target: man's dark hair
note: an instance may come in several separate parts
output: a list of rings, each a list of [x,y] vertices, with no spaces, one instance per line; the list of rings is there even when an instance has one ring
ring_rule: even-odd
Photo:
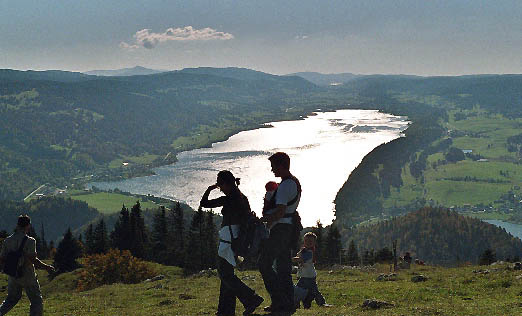
[[[18,217],[17,226],[18,226],[22,228],[27,226],[31,224],[31,220],[29,216],[27,215],[21,215]]]
[[[288,170],[290,169],[290,158],[286,153],[282,152],[278,152],[267,158],[271,161],[270,162],[276,165],[281,166]]]

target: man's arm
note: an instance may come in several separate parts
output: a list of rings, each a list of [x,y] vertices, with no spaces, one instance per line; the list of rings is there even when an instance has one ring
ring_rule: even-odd
[[[275,212],[266,215],[261,218],[262,221],[266,221],[269,226],[274,222],[275,222],[283,217],[285,214],[287,206],[285,205],[276,205]]]
[[[40,269],[45,270],[50,273],[55,271],[55,268],[51,265],[46,264],[34,255],[35,256],[30,255],[32,256],[26,256],[26,257],[35,267],[35,269]]]

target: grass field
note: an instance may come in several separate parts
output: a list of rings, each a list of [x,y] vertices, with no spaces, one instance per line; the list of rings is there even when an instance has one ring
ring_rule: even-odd
[[[522,195],[522,165],[518,163],[520,159],[516,154],[507,151],[507,138],[521,133],[522,119],[509,119],[499,115],[490,115],[477,108],[466,112],[468,118],[456,121],[454,117],[455,112],[450,112],[450,118],[446,128],[459,136],[452,138],[453,142],[452,146],[462,149],[472,150],[474,154],[479,154],[488,161],[473,161],[469,159],[455,163],[438,164],[434,169],[433,164],[444,160],[444,153],[440,152],[429,155],[427,159],[427,166],[424,172],[424,183],[412,177],[409,172],[409,164],[404,168],[402,174],[403,184],[399,190],[392,188],[390,197],[383,201],[384,207],[404,206],[419,198],[430,199],[443,206],[461,206],[465,204],[474,205],[492,203],[511,190],[518,195]],[[467,177],[474,178],[463,181]]]
[[[522,315],[522,306],[520,299],[522,292],[522,280],[516,278],[522,273],[508,269],[507,266],[446,268],[426,266],[415,266],[410,270],[400,270],[396,281],[376,281],[376,277],[381,273],[389,273],[389,265],[379,265],[369,270],[349,269],[339,270],[331,273],[327,270],[319,270],[318,285],[326,300],[332,307],[324,308],[313,304],[310,310],[299,309],[294,315],[356,315],[373,316],[382,315],[465,316]],[[48,281],[43,271],[40,276],[46,315],[73,315],[77,316],[90,315],[214,315],[218,301],[219,281],[216,276],[206,277],[184,277],[178,268],[155,265],[158,274],[164,274],[166,279],[154,282],[145,282],[134,285],[114,284],[83,292],[74,291],[77,276],[75,272],[62,275],[52,281]],[[269,302],[268,295],[264,288],[259,272],[255,271],[238,272],[239,277],[265,299],[266,306]],[[363,300],[373,298],[392,303],[392,307],[375,310],[362,308]],[[27,315],[29,308],[26,296],[8,315]],[[6,296],[6,277],[0,275],[0,300]],[[421,273],[429,278],[427,282],[411,283],[411,277]],[[490,269],[490,274],[477,274],[472,270]],[[244,309],[238,301],[235,315],[240,315]],[[268,315],[259,308],[253,315]]]
[[[119,212],[122,208],[123,204],[130,209],[136,202],[136,201],[140,199],[141,209],[154,209],[158,208],[158,205],[154,203],[149,201],[145,202],[141,199],[136,197],[124,195],[116,193],[99,192],[97,193],[92,193],[77,195],[71,195],[70,198],[77,200],[84,201],[90,206],[97,209],[102,213],[107,214],[115,213]]]

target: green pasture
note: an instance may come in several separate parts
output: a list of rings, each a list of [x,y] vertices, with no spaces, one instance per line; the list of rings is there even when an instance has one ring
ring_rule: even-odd
[[[511,215],[500,212],[460,212],[461,215],[463,215],[483,220],[499,220],[508,221],[511,219]]]
[[[500,198],[501,195],[509,191],[513,187],[509,184],[498,184],[494,183],[472,182],[440,180],[438,181],[430,181],[425,184],[427,191],[425,198],[428,200],[431,199],[442,205],[448,206],[468,204],[472,205],[481,203],[488,204]]]
[[[126,207],[131,208],[139,199],[142,209],[155,209],[159,207],[158,205],[152,202],[148,201],[144,202],[141,198],[114,193],[102,192],[97,193],[92,193],[76,195],[69,196],[73,199],[83,201],[87,203],[91,207],[98,209],[99,212],[106,214],[117,213],[122,209],[122,205],[125,204]]]
[[[473,150],[473,154],[479,154],[485,157],[489,161],[473,161],[469,159],[455,163],[439,164],[434,170],[432,164],[438,161],[444,161],[444,152],[438,152],[428,156],[426,169],[424,173],[424,184],[418,179],[413,178],[409,171],[409,164],[405,165],[401,175],[404,184],[398,189],[392,188],[390,196],[383,201],[384,208],[406,206],[418,198],[432,199],[442,205],[447,206],[461,206],[465,204],[475,205],[481,203],[488,204],[493,202],[511,190],[520,193],[520,189],[514,190],[515,186],[522,187],[522,165],[514,163],[521,158],[507,151],[507,138],[521,133],[522,120],[512,120],[499,115],[491,115],[477,108],[473,110],[462,111],[469,116],[465,120],[454,121],[455,111],[450,111],[450,118],[447,128],[461,133],[468,133],[468,136],[454,137],[452,146],[462,149],[468,149]],[[476,178],[478,181],[452,181],[449,179],[461,178],[465,177]],[[487,180],[494,180],[508,183],[488,183]],[[503,218],[498,214],[490,215],[498,219]],[[433,145],[438,144],[436,140]]]
[[[428,166],[429,167],[427,172],[425,172],[425,177],[427,181],[454,178],[463,178],[467,176],[472,177],[476,177],[478,181],[490,179],[508,181],[516,185],[522,185],[522,166],[505,162],[483,162],[466,160],[455,163],[451,163],[439,166],[435,170]],[[501,175],[501,171],[508,175],[506,176]]]
[[[522,280],[517,278],[521,271],[512,271],[506,264],[489,267],[470,266],[457,268],[447,268],[428,266],[414,266],[409,270],[399,270],[395,281],[376,281],[377,275],[390,272],[389,265],[378,265],[367,269],[329,268],[318,272],[318,286],[327,301],[333,307],[320,307],[313,303],[311,309],[300,309],[293,315],[300,316],[324,315],[333,316],[349,315],[360,316],[395,316],[406,315],[439,316],[470,316],[521,315],[520,295],[522,286]],[[166,275],[165,279],[153,282],[144,282],[134,285],[116,284],[103,286],[89,291],[79,292],[74,289],[79,271],[63,274],[51,281],[47,280],[45,272],[40,273],[40,278],[44,300],[45,315],[64,315],[87,316],[112,315],[146,316],[161,315],[215,315],[219,291],[219,280],[217,276],[183,276],[179,268],[154,265],[158,274]],[[258,271],[239,271],[238,276],[266,300],[262,306],[268,305],[270,301]],[[30,307],[26,295],[9,314],[13,316],[27,315]],[[367,299],[377,299],[393,304],[388,307],[377,309],[362,308],[362,303]],[[0,299],[5,298],[7,281],[5,275],[0,275]],[[410,279],[420,273],[428,278],[427,282],[413,283]],[[490,269],[490,274],[476,274],[473,270]],[[238,300],[235,315],[241,315],[243,308]],[[269,315],[258,308],[253,315]]]

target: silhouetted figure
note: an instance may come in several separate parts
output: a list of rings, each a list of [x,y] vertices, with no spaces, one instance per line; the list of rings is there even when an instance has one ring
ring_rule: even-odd
[[[270,229],[269,238],[265,240],[261,250],[261,254],[259,260],[259,268],[267,291],[270,295],[271,299],[271,305],[265,308],[266,311],[286,313],[289,314],[295,312],[294,301],[294,289],[291,274],[292,267],[291,258],[291,250],[293,246],[294,222],[294,217],[301,195],[301,190],[299,182],[290,172],[290,158],[286,153],[278,152],[268,158],[271,164],[272,171],[276,177],[283,178],[278,186],[273,201],[273,210],[264,211],[264,216],[260,219],[267,223],[267,227]]]
[[[218,273],[221,281],[218,308],[216,315],[223,316],[235,315],[236,296],[245,307],[244,315],[249,315],[263,302],[263,298],[241,281],[234,273],[234,268],[237,263],[237,257],[233,252],[231,245],[233,238],[238,238],[239,227],[245,220],[251,211],[247,197],[241,193],[238,187],[239,179],[236,179],[230,171],[219,171],[217,178],[217,183],[208,187],[203,196],[200,203],[200,207],[209,208],[222,207],[221,211],[223,219],[219,233],[220,241],[218,252]],[[210,192],[218,187],[225,195],[218,198],[210,200],[208,199]]]
[[[24,288],[30,302],[30,316],[39,316],[43,315],[43,300],[40,290],[40,286],[35,273],[35,269],[43,269],[53,273],[54,267],[46,264],[38,259],[36,251],[36,240],[28,236],[31,226],[31,221],[28,215],[21,215],[18,219],[17,226],[15,232],[4,240],[0,254],[0,267],[7,262],[9,256],[21,249],[21,255],[18,261],[18,276],[9,276],[8,281],[8,295],[4,302],[0,305],[0,315],[6,315],[18,302],[21,298]]]

